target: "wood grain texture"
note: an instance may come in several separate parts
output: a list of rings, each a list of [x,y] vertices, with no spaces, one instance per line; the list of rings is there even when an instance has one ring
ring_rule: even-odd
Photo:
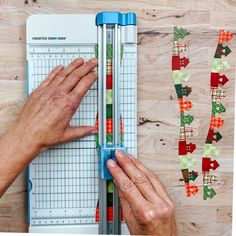
[[[177,139],[179,127],[179,117],[177,101],[170,70],[173,32],[173,26],[177,25],[187,28],[190,32],[188,38],[190,63],[188,70],[192,76],[188,83],[194,89],[189,98],[193,103],[192,113],[196,119],[192,125],[194,132],[193,142],[197,143],[198,147],[193,156],[197,159],[196,169],[201,170],[201,156],[204,142],[209,126],[210,105],[209,86],[209,79],[210,67],[217,41],[218,32],[220,28],[230,29],[236,37],[236,0],[169,0],[111,1],[59,0],[0,0],[0,134],[4,133],[9,126],[15,121],[26,97],[25,84],[25,45],[26,41],[25,32],[25,26],[27,17],[32,14],[63,13],[94,13],[105,10],[136,11],[138,18],[138,146],[139,158],[160,176],[177,207],[177,218],[180,235],[222,235],[227,236],[231,235],[232,210],[233,146],[234,105],[235,61],[236,45],[234,39],[230,46],[233,52],[228,58],[232,68],[227,72],[230,82],[226,84],[227,97],[222,101],[227,110],[223,117],[226,121],[221,131],[224,139],[217,144],[223,149],[218,159],[221,165],[217,172],[221,179],[216,187],[218,194],[212,201],[202,201],[202,192],[193,198],[186,198],[178,161],[177,154]],[[0,200],[0,231],[27,232],[27,199],[26,172],[23,172]],[[201,174],[197,181],[201,186]]]

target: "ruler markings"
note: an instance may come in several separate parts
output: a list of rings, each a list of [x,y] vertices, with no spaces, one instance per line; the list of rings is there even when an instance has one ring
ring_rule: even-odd
[[[52,149],[42,154],[31,163],[31,179],[33,186],[31,193],[32,214],[31,215],[32,225],[70,224],[70,219],[73,214],[78,221],[74,221],[71,223],[95,223],[95,209],[98,197],[98,163],[94,137],[88,137],[83,139],[52,148]],[[94,46],[59,46],[55,47],[51,46],[31,46],[29,49],[29,55],[30,79],[34,81],[32,90],[37,87],[52,69],[54,67],[59,64],[68,65],[74,58],[83,57],[86,61],[94,56]],[[136,72],[136,52],[135,47],[124,46],[124,56],[121,67],[121,95],[122,99],[120,107],[123,119],[124,131],[124,142],[127,147],[129,152],[136,153],[136,141],[134,138],[135,130],[134,117],[136,110],[136,90],[135,82]],[[74,116],[70,125],[95,125],[95,120],[97,112],[97,83],[95,83],[81,103],[79,111]],[[83,209],[92,213],[89,217]],[[49,210],[43,214],[42,210]]]

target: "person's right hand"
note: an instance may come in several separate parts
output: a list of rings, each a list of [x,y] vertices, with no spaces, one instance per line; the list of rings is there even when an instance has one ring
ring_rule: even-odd
[[[132,235],[147,235],[170,236],[174,236],[178,235],[177,230],[175,216],[175,208],[164,187],[158,178],[154,175],[152,171],[146,167],[138,160],[129,155],[125,155],[122,151],[117,151],[115,153],[118,163],[112,160],[107,161],[107,165],[114,178],[114,181],[118,189],[120,198],[125,221],[127,223],[129,230]]]

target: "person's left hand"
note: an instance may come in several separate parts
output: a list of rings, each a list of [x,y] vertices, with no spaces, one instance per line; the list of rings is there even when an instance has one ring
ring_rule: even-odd
[[[97,59],[95,58],[88,61],[89,62],[84,63],[83,59],[80,58],[75,60],[64,69],[63,66],[56,67],[34,92],[29,97],[24,106],[16,123],[12,129],[14,129],[14,135],[15,135],[24,142],[25,149],[26,148],[34,149],[35,155],[52,146],[89,135],[94,134],[97,132],[95,128],[89,126],[73,127],[69,124],[81,101],[94,82],[97,78],[97,73],[92,71],[97,65]],[[21,134],[27,134],[22,140]]]

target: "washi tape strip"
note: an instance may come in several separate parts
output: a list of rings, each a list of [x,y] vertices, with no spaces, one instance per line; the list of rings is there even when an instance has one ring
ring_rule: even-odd
[[[218,101],[222,99],[226,96],[226,92],[222,87],[229,81],[224,72],[229,69],[229,63],[225,60],[222,59],[222,57],[227,57],[231,52],[230,48],[225,44],[233,38],[233,34],[227,30],[227,32],[222,29],[220,31],[218,42],[214,56],[211,68],[210,82],[211,92],[211,115],[209,129],[206,139],[203,152],[202,163],[203,185],[203,200],[211,199],[216,196],[216,191],[212,187],[219,179],[214,173],[215,171],[220,165],[215,159],[216,156],[220,154],[220,148],[213,145],[214,141],[216,143],[222,139],[222,135],[220,134],[219,130],[224,124],[224,120],[219,116],[226,111],[226,109],[223,104]]]
[[[184,84],[189,80],[190,74],[184,70],[189,65],[190,61],[189,58],[185,55],[188,51],[188,46],[183,40],[189,33],[186,29],[174,27],[174,36],[172,56],[172,77],[178,99],[179,108],[180,112],[180,128],[178,144],[178,151],[180,167],[185,185],[186,192],[186,196],[190,197],[196,195],[200,188],[193,183],[198,176],[197,172],[191,169],[195,166],[196,160],[188,153],[193,153],[196,148],[196,144],[187,141],[193,137],[193,130],[189,127],[185,127],[193,122],[194,118],[191,114],[185,114],[192,109],[192,102],[188,99],[186,99],[192,91],[192,88]]]

